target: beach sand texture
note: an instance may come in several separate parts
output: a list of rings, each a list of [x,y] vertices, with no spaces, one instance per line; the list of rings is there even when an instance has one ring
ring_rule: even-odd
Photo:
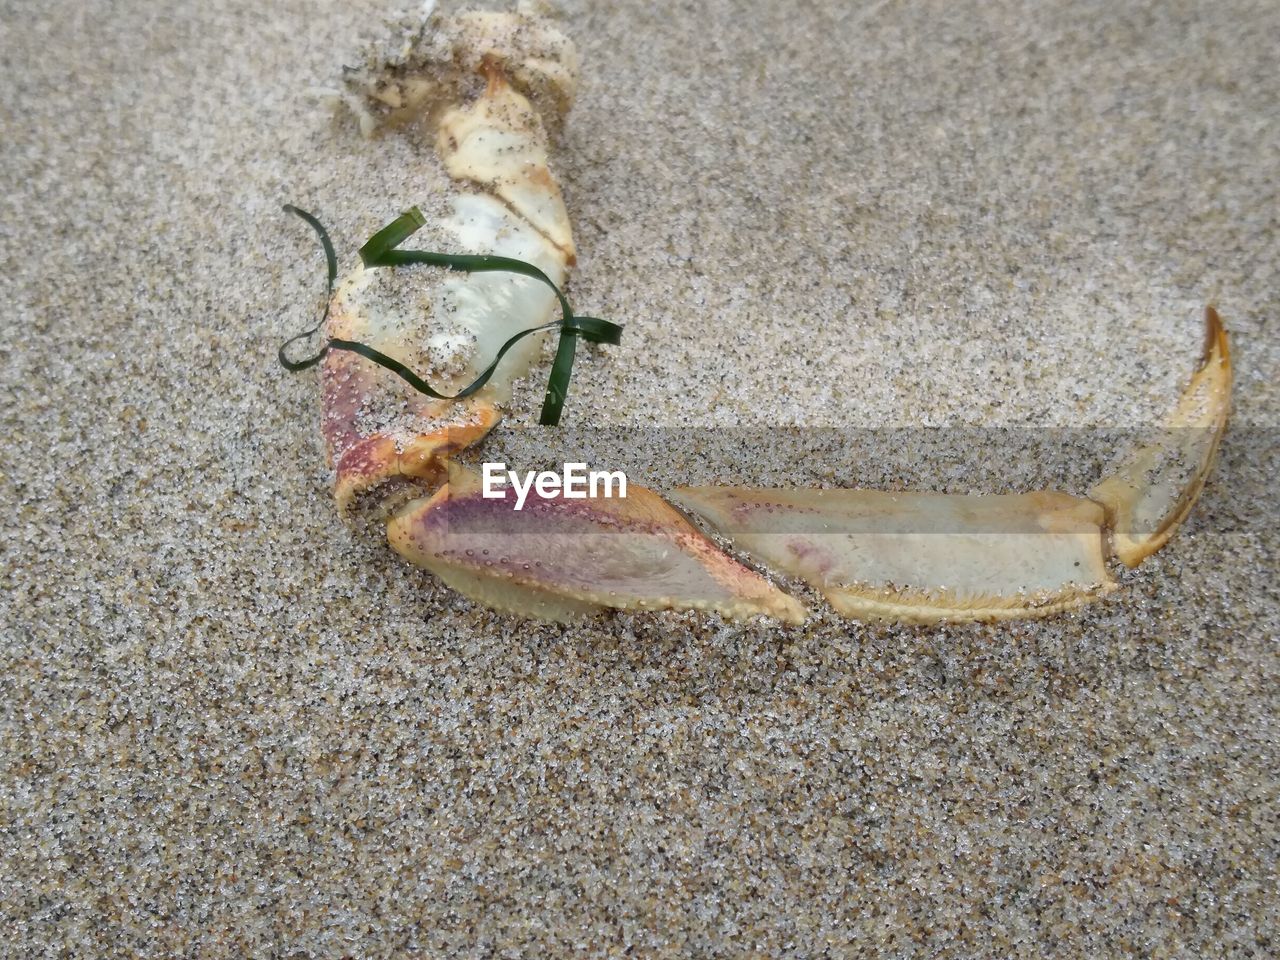
[[[803,589],[814,616],[800,628],[673,613],[604,616],[563,628],[489,614],[399,559],[375,530],[341,524],[327,488],[315,378],[276,366],[276,345],[310,323],[324,275],[315,239],[279,205],[296,202],[329,224],[345,264],[371,232],[444,183],[427,147],[402,134],[367,141],[317,100],[388,12],[374,0],[95,4],[10,0],[0,7],[0,290],[5,332],[0,358],[0,952],[12,956],[388,957],[393,956],[1268,956],[1276,953],[1278,537],[1274,525],[1280,350],[1280,6],[1271,0],[1136,2],[568,2],[564,20],[584,54],[582,91],[554,158],[580,249],[570,297],[580,310],[627,324],[622,347],[581,351],[564,424],[617,427],[619,461],[645,463],[650,486],[727,480],[690,455],[664,460],[664,436],[726,437],[760,482],[1087,489],[1096,464],[1068,453],[1001,463],[974,442],[971,463],[884,468],[871,428],[1103,428],[1151,423],[1170,407],[1198,352],[1203,304],[1216,302],[1234,338],[1236,410],[1215,474],[1181,535],[1095,607],[1039,622],[923,629],[843,621]],[[538,413],[543,364],[492,449],[515,452]],[[795,460],[766,439],[774,426],[828,430],[835,446]],[[865,448],[838,440],[867,428]]]

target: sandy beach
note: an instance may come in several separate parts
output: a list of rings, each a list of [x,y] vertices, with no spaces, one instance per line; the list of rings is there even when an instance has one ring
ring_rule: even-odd
[[[1272,0],[1028,3],[568,0],[562,20],[583,51],[583,86],[553,158],[576,232],[575,306],[626,325],[622,346],[581,351],[564,428],[603,428],[616,458],[652,486],[725,481],[723,461],[766,483],[1085,492],[1100,464],[1087,438],[1158,421],[1194,368],[1205,303],[1216,303],[1232,336],[1236,396],[1232,424],[1200,504],[1174,541],[1095,606],[1038,622],[922,628],[845,621],[811,593],[803,627],[686,613],[613,613],[564,627],[495,615],[397,557],[374,527],[342,523],[329,493],[314,374],[281,370],[275,348],[311,322],[324,277],[315,238],[280,205],[298,203],[328,224],[344,265],[375,229],[444,183],[428,145],[400,133],[367,140],[322,97],[392,11],[382,0],[100,4],[0,3],[0,292],[6,334],[0,354],[0,951],[12,957],[1260,957],[1277,953],[1279,536],[1274,528],[1280,400],[1280,6]],[[906,462],[895,436],[978,437],[995,430],[1075,439],[1034,457],[999,457],[980,439],[960,443],[973,461]],[[540,369],[487,449],[515,460],[537,437]],[[671,456],[676,437],[727,453]],[[809,438],[802,456],[772,435]]]

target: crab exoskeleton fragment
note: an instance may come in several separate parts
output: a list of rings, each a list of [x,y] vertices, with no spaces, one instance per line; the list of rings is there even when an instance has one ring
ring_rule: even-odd
[[[841,615],[922,623],[1042,616],[1079,606],[1115,589],[1109,558],[1133,566],[1166,543],[1201,492],[1226,425],[1230,402],[1230,363],[1226,334],[1214,309],[1207,310],[1206,355],[1163,431],[1082,497],[1056,491],[970,496],[833,489],[680,488],[671,498],[723,536],[746,561],[812,585]],[[343,511],[372,503],[387,514],[392,547],[460,592],[499,611],[562,620],[604,609],[704,609],[733,619],[761,615],[798,623],[806,610],[765,576],[726,553],[656,493],[632,483],[625,500],[540,498],[520,512],[506,498],[484,498],[475,475],[448,463],[449,455],[475,444],[498,422],[512,382],[530,369],[541,344],[532,337],[506,357],[486,389],[461,402],[429,400],[380,367],[346,351],[328,354],[323,367],[324,429]],[[558,129],[576,88],[577,58],[573,45],[555,24],[523,4],[518,12],[432,17],[399,48],[348,74],[349,93],[367,133],[385,121],[422,120],[451,184],[423,237],[448,252],[503,255],[532,262],[560,285],[576,255],[565,205],[550,168],[548,129]],[[553,291],[526,276],[356,269],[336,289],[330,312],[328,336],[362,341],[407,363],[446,388],[466,383],[512,333],[547,322],[557,308]]]
[[[1230,411],[1231,379],[1230,353],[1226,332],[1215,309],[1206,309],[1205,344],[1200,366],[1156,438],[1133,452],[1120,469],[1094,486],[1088,494],[1106,509],[1113,553],[1125,566],[1134,567],[1168,542],[1180,523],[1186,518],[1204,486],[1222,438]]]
[[[557,127],[576,87],[577,55],[572,43],[551,21],[524,8],[514,13],[475,12],[429,17],[397,49],[372,52],[364,67],[348,70],[346,101],[356,107],[367,135],[382,124],[423,123],[450,179],[447,194],[421,203],[432,215],[415,241],[446,252],[500,255],[535,264],[556,284],[563,284],[575,254],[563,201],[548,165],[548,122]],[[414,392],[400,378],[352,353],[328,352],[322,365],[323,426],[340,509],[347,513],[369,504],[385,507],[436,488],[444,481],[447,456],[480,440],[500,419],[499,406],[538,356],[545,336],[527,337],[507,354],[484,390],[459,403],[437,401]],[[554,291],[533,278],[501,273],[456,274],[438,270],[367,269],[358,265],[338,283],[324,333],[329,337],[363,342],[404,362],[449,393],[468,383],[511,335],[551,320],[557,307]]]
[[[603,609],[699,609],[737,620],[760,614],[795,623],[805,618],[802,606],[753,571],[726,555],[654,492],[632,485],[624,499],[537,497],[521,511],[513,509],[514,497],[509,489],[503,498],[485,498],[477,476],[459,468],[435,496],[403,508],[388,524],[389,542],[404,557],[438,575],[446,584],[499,610],[556,619]]]
[[[815,586],[841,615],[920,622],[987,620],[1044,615],[1075,607],[1115,588],[1106,570],[1102,507],[1088,500],[1050,492],[1015,495],[955,495],[833,489],[754,489],[715,487],[678,489],[674,498],[732,540],[735,546],[760,562]]]

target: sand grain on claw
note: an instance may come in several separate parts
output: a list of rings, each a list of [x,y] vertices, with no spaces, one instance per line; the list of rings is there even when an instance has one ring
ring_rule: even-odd
[[[501,499],[483,498],[478,476],[457,469],[436,496],[407,505],[388,523],[388,541],[402,556],[438,575],[446,584],[477,601],[508,612],[558,621],[603,608],[632,610],[693,609],[714,612],[735,620],[762,614],[795,624],[806,616],[800,604],[753,571],[724,554],[651,490],[629,484],[626,498],[542,499],[531,493],[522,510],[516,511],[513,493]]]

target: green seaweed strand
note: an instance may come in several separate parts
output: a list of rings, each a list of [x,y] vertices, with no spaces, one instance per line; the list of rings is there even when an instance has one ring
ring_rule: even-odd
[[[278,350],[279,362],[289,371],[300,371],[315,365],[332,349],[354,352],[400,377],[418,392],[439,400],[461,400],[483,389],[508,351],[527,335],[558,328],[560,337],[540,417],[541,425],[557,426],[568,391],[577,337],[593,343],[620,344],[622,326],[597,318],[575,315],[561,289],[537,266],[518,259],[489,255],[452,255],[419,250],[402,250],[397,247],[426,224],[418,207],[411,208],[372,236],[358,251],[367,268],[391,267],[423,264],[460,272],[510,272],[530,277],[548,285],[556,295],[562,314],[562,319],[521,331],[506,341],[491,362],[472,383],[454,395],[441,394],[401,362],[362,342],[328,337],[317,353],[301,360],[290,360],[286,354],[291,345],[320,331],[328,317],[337,268],[335,251],[325,228],[313,215],[290,204],[283,208],[305,220],[320,237],[327,263],[327,287],[325,309],[317,325],[287,340]]]

